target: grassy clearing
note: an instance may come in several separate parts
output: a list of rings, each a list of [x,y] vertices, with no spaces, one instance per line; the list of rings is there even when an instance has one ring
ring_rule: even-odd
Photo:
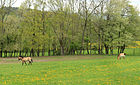
[[[8,63],[0,64],[0,85],[99,85],[139,85],[140,83],[140,57],[133,56],[129,56],[124,60],[116,60],[116,57],[112,56],[67,56],[65,57],[51,57],[44,58],[46,57],[38,58],[34,58],[35,61],[32,66],[21,66],[21,63],[17,62],[16,63],[17,59],[11,59],[7,60],[14,63]],[[52,61],[44,62],[37,62],[40,60],[48,60],[50,59]],[[89,58],[84,58],[87,57]]]

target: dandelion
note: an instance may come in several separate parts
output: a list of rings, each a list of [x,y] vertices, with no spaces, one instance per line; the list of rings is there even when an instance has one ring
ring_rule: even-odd
[[[92,80],[88,80],[88,83],[92,82],[90,81]]]
[[[48,77],[47,80],[52,79]]]
[[[47,74],[45,74],[45,77],[47,77]]]
[[[103,67],[107,67],[107,65],[103,65]]]
[[[57,81],[61,83],[62,81],[61,80]]]
[[[140,80],[140,77],[137,79]]]
[[[4,81],[4,84],[6,84],[6,81]]]
[[[43,79],[42,77],[41,80],[45,81],[44,77]]]
[[[19,77],[19,75],[15,75],[18,77]]]
[[[72,70],[69,71],[72,72]]]
[[[34,82],[34,79],[32,79],[32,82]]]
[[[22,79],[22,82],[24,82],[24,79]]]
[[[40,80],[37,76],[36,79],[36,80]]]
[[[119,80],[118,82],[120,82]]]

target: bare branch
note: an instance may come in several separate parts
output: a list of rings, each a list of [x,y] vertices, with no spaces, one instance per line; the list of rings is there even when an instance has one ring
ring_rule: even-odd
[[[88,16],[89,17],[100,5],[105,1],[103,0],[95,7],[94,8]]]

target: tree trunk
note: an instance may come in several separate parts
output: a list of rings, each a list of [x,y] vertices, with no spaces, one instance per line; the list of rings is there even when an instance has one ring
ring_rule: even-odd
[[[34,58],[35,54],[34,49],[32,47],[31,54]]]
[[[64,55],[64,48],[61,44],[61,48],[60,46],[61,50],[61,55]]]
[[[53,57],[55,55],[54,50],[53,48]]]
[[[82,36],[82,43],[81,46],[83,50],[84,40],[85,32],[87,27],[88,17],[87,13],[88,14],[86,11],[86,15],[84,25]],[[81,54],[82,49],[80,52]]]
[[[63,42],[64,44],[63,37],[63,32],[62,34],[62,38],[63,39],[59,40],[60,45],[61,55],[64,55],[64,46]]]
[[[4,25],[4,19],[5,15],[2,15],[2,26],[1,24],[2,30],[2,34],[6,33],[5,32]]]
[[[14,57],[16,56],[15,53],[16,55],[16,50],[14,50]]]
[[[100,34],[98,34],[98,54],[101,54],[101,47],[100,38]]]
[[[25,49],[23,49],[22,54],[23,58],[24,57],[26,56],[24,55]]]
[[[118,46],[118,56],[120,53],[120,46]]]
[[[89,50],[88,43],[87,41],[87,52],[89,55]]]
[[[2,57],[2,53],[4,52],[2,52],[3,50],[2,48],[0,52],[0,57]]]
[[[23,56],[21,54],[21,50],[20,49],[19,56]]]
[[[90,41],[90,56],[92,54],[91,43]]]
[[[45,49],[43,47],[42,52],[42,56],[46,55],[45,54]]]
[[[4,53],[4,57],[7,57],[7,50],[5,50]]]
[[[109,45],[108,47],[105,43],[104,47],[105,45],[105,52],[108,56],[109,52]]]
[[[125,47],[125,43],[123,46],[122,45],[120,50],[122,50],[119,52],[124,53]]]
[[[13,51],[11,51],[10,57],[13,57]]]
[[[77,54],[76,53],[76,49],[73,49],[73,55]]]
[[[25,54],[24,56],[28,56],[28,49],[27,51],[26,49]]]
[[[85,52],[84,51],[84,47],[83,50],[83,56]]]
[[[113,47],[110,47],[110,54],[113,55]]]
[[[80,56],[82,53],[82,49],[83,49],[81,45],[80,50]]]
[[[100,49],[101,52],[99,53],[104,54],[103,50],[105,48],[103,47],[105,46],[101,45],[101,51]]]
[[[118,48],[118,56],[120,53],[120,47],[119,45]],[[120,38],[121,34],[120,36],[120,31],[118,34],[118,38]],[[118,40],[118,43],[120,46],[120,42]],[[121,25],[120,23],[120,27],[121,29]]]
[[[48,55],[49,57],[50,55],[50,50],[49,48]]]
[[[37,54],[38,58],[40,55],[40,50],[38,49]]]

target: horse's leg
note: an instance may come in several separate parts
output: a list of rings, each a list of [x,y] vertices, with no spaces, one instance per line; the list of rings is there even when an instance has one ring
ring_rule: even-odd
[[[32,61],[30,61],[31,66],[32,65]]]
[[[32,61],[33,63],[32,59],[27,61],[29,62],[28,65],[31,64],[32,66]]]
[[[31,64],[30,60],[28,65]]]
[[[123,56],[123,59],[125,59],[125,56]]]
[[[31,66],[32,65],[32,61],[30,61]]]
[[[22,67],[24,65],[24,61],[22,61]]]
[[[26,60],[25,63],[27,66]]]

